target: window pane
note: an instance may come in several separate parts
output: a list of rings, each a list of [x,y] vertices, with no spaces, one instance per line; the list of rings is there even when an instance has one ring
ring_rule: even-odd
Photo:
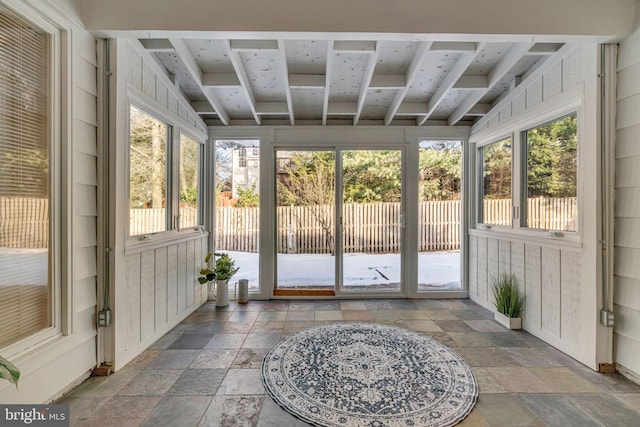
[[[180,217],[180,228],[196,227],[199,223],[198,218],[199,194],[198,195],[199,172],[199,166],[200,144],[187,136],[181,134],[180,143],[180,169],[179,173],[180,185],[179,193],[180,199],[179,211]]]
[[[511,210],[512,202],[511,198],[512,168],[512,143],[511,138],[507,138],[485,146],[481,148],[482,168],[483,183],[482,181],[483,205],[481,223],[507,226],[511,226]]]
[[[240,269],[232,280],[248,279],[250,292],[260,291],[259,274],[259,255],[258,250],[260,227],[260,186],[259,177],[260,171],[259,140],[217,140],[215,144],[215,192],[216,196],[215,227],[215,251],[228,253]],[[241,153],[245,154],[246,166],[241,169],[238,165]]]
[[[50,74],[48,36],[21,19],[0,10],[0,236],[0,349],[52,325],[50,312],[51,298],[49,274],[49,218],[50,194],[49,182],[50,160],[48,135],[49,119],[48,81]]]
[[[526,227],[550,230],[577,231],[577,204],[576,200],[577,166],[577,116],[573,114],[525,132],[527,148],[526,169],[527,197],[527,206]]]
[[[147,234],[166,230],[166,159],[168,126],[155,118],[131,105],[130,113],[130,235]]]

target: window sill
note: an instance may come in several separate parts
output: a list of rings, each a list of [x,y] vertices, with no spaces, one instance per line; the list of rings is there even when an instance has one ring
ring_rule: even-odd
[[[554,236],[550,235],[551,231],[533,230],[525,230],[521,229],[517,230],[504,227],[495,226],[495,228],[482,229],[480,223],[476,229],[469,229],[469,235],[483,237],[488,237],[520,242],[525,243],[534,243],[543,246],[547,246],[574,249],[581,249],[583,246],[580,235],[574,232],[562,232],[563,236]]]
[[[127,245],[125,249],[125,255],[135,254],[175,244],[202,238],[208,236],[209,232],[198,227],[193,227],[188,230],[184,230],[179,232],[174,230],[160,233],[135,236],[128,237]],[[141,239],[143,236],[147,236],[147,238]]]

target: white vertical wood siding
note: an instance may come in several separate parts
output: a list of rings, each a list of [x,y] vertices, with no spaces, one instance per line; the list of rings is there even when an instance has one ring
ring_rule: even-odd
[[[115,253],[116,258],[114,316],[114,347],[112,353],[116,369],[122,368],[128,362],[190,314],[206,300],[206,289],[196,281],[208,246],[206,234],[197,234],[160,244],[154,242],[133,248],[127,245],[126,221],[116,221],[115,227],[118,241]],[[181,124],[200,132],[206,132],[206,127],[184,98],[168,88],[165,79],[156,74],[149,58],[139,51],[127,40],[118,43],[117,59],[119,71],[125,78],[118,81],[122,86],[118,92],[118,108],[123,112],[117,116],[125,119],[129,107],[124,96],[128,91],[135,92],[137,97],[165,114],[180,119]],[[128,218],[128,207],[126,187],[129,183],[121,181],[118,186],[117,210],[127,213],[117,218]],[[127,170],[126,158],[128,151],[124,150],[123,156],[117,157],[117,170]],[[126,123],[120,123],[120,135],[126,139]]]
[[[597,297],[600,291],[597,271],[597,219],[594,213],[599,210],[596,199],[597,181],[586,172],[579,175],[584,189],[580,195],[582,245],[563,244],[561,240],[545,242],[544,232],[534,241],[526,237],[478,230],[470,230],[469,291],[471,298],[489,308],[493,308],[492,279],[503,273],[513,273],[519,280],[519,284],[526,297],[523,323],[526,330],[595,369],[598,362]],[[509,121],[531,116],[530,110],[566,92],[584,94],[579,150],[582,171],[591,170],[598,150],[595,138],[595,130],[590,127],[595,121],[596,96],[591,96],[595,89],[595,75],[596,47],[584,45],[575,49],[499,111],[493,111],[472,133],[489,132],[496,126],[509,126]],[[634,170],[640,170],[636,164]]]
[[[633,36],[621,43],[618,54],[617,89],[616,152],[615,206],[614,210],[615,224],[614,310],[616,315],[614,331],[614,353],[615,361],[637,378],[640,378],[640,219],[640,38],[640,32],[636,32]]]

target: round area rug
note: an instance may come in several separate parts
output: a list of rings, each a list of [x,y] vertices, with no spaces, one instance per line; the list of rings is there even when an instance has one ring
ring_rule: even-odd
[[[349,323],[310,328],[285,337],[266,354],[262,366],[262,378],[267,391],[279,405],[289,412],[309,423],[319,426],[450,426],[459,422],[471,411],[477,399],[478,387],[471,369],[454,351],[429,337],[400,328],[368,323]]]

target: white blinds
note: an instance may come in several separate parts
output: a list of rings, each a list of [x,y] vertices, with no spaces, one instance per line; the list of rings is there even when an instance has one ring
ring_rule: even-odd
[[[49,253],[49,161],[48,120],[50,60],[49,55],[49,37],[24,20],[0,8],[0,348],[32,334],[50,325]]]

